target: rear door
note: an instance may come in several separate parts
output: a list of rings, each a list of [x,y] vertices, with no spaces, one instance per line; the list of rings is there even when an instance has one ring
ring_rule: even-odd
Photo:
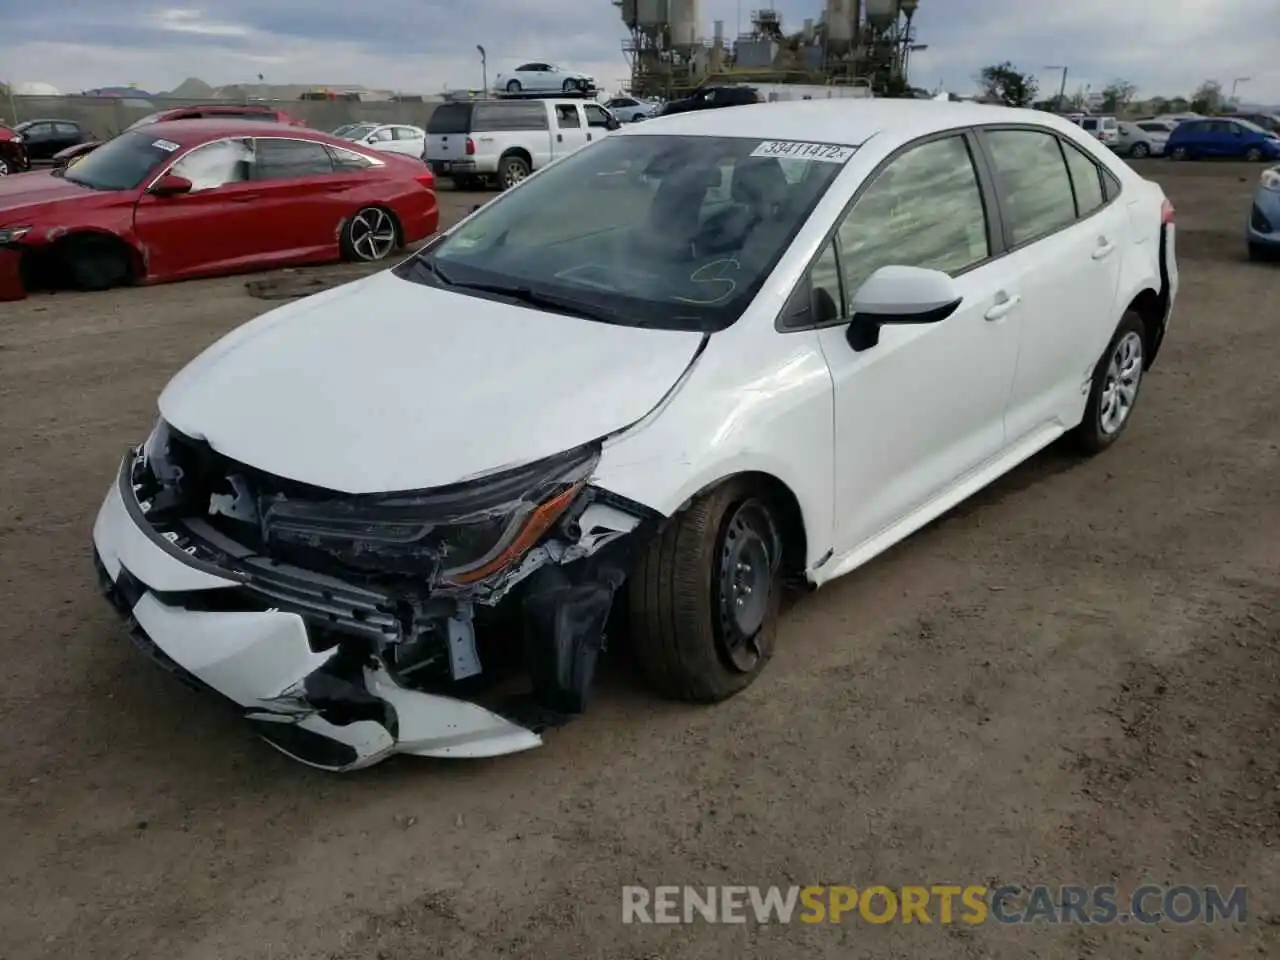
[[[167,197],[143,193],[135,208],[135,231],[141,248],[147,250],[149,274],[179,278],[254,261],[265,249],[271,230],[257,205],[258,190],[252,182],[253,144],[245,139],[226,139],[198,146],[182,156],[166,172],[189,179],[194,186],[189,194]]]
[[[256,161],[253,172],[253,183],[257,190],[254,206],[260,218],[261,231],[269,237],[264,246],[272,258],[291,259],[311,256],[337,248],[337,226],[350,211],[344,195],[349,189],[349,172],[336,176],[332,157],[325,145],[315,141],[280,137],[255,139]]]
[[[448,102],[438,105],[429,118],[427,125],[427,158],[436,174],[449,174],[451,162],[466,158],[466,141],[471,132],[473,111],[478,108],[476,104],[463,102],[452,103]]]
[[[587,130],[581,104],[574,102],[556,102],[554,106],[555,126],[552,150],[553,159],[569,154],[586,145],[587,141]]]
[[[56,142],[53,122],[37,122],[21,130],[20,134],[24,139],[30,159],[34,161],[49,160],[60,148],[56,146]]]
[[[534,170],[544,167],[552,158],[551,111],[547,102],[542,100],[497,100],[475,103],[473,112],[471,136],[476,145],[475,159],[479,173],[496,173],[501,155],[508,150],[517,149],[528,152]]]
[[[984,129],[981,139],[994,173],[1010,253],[1006,257],[1017,276],[1018,307],[1011,317],[1019,332],[1018,360],[1005,421],[1009,445],[1039,432],[1068,429],[1078,418],[1086,398],[1083,388],[1119,319],[1115,303],[1122,249],[1128,237],[1128,213],[1121,203],[1106,201],[1100,166],[1080,148],[1042,128]]]
[[[54,122],[54,129],[55,153],[82,142],[85,138],[81,129],[77,124],[69,122]]]

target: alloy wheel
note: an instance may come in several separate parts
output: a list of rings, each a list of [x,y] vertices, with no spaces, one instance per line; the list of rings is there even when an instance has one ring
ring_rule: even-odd
[[[718,617],[717,646],[726,663],[742,673],[749,673],[760,659],[759,634],[769,611],[777,564],[775,530],[767,508],[760,501],[750,500],[740,504],[726,522],[722,536],[713,586]]]
[[[1122,428],[1130,415],[1137,396],[1143,373],[1143,345],[1141,335],[1130,330],[1115,345],[1107,367],[1099,410],[1099,426],[1102,433],[1109,436],[1117,434]]]
[[[0,158],[0,176],[7,176],[10,172],[7,162]]]
[[[396,243],[396,227],[390,215],[378,208],[368,208],[361,211],[353,218],[350,228],[351,246],[359,259],[369,262],[381,260],[391,253]]]

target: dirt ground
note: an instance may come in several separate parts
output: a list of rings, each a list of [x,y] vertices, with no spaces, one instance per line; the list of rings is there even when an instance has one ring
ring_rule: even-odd
[[[777,658],[753,689],[714,709],[659,704],[619,667],[606,676],[592,712],[530,753],[478,763],[398,759],[349,778],[317,773],[287,760],[139,656],[95,590],[89,552],[90,524],[124,448],[148,429],[159,388],[186,360],[225,331],[276,304],[247,295],[244,278],[90,295],[41,296],[0,307],[0,887],[0,957],[362,960],[459,956],[631,960],[759,957],[1064,958],[1280,956],[1280,390],[1280,268],[1244,262],[1242,229],[1256,166],[1149,164],[1176,204],[1184,287],[1169,338],[1124,441],[1087,464],[1052,449],[873,564],[795,604],[783,621]],[[622,926],[621,887],[627,884],[1036,884],[1248,884],[1246,924],[1028,928],[848,923],[837,926]],[[482,196],[446,196],[454,215]]]

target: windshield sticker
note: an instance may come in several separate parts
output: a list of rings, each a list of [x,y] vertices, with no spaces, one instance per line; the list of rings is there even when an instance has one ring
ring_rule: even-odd
[[[163,151],[171,153],[179,149],[180,145],[171,141],[161,139],[153,142],[152,146]]]
[[[772,157],[814,161],[838,164],[843,164],[851,158],[856,151],[855,147],[837,144],[793,141],[764,141],[749,156],[754,157]]]

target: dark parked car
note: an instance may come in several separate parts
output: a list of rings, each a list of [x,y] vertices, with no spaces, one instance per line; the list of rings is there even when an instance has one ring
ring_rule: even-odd
[[[754,88],[738,86],[715,86],[699,89],[688,97],[670,102],[663,107],[657,116],[664,116],[697,110],[718,108],[739,105],[752,104],[762,102],[758,92]]]
[[[90,138],[85,130],[76,122],[62,119],[33,119],[17,124],[13,131],[22,137],[31,162],[51,161],[54,155],[67,148],[84,142]]]
[[[1273,133],[1280,133],[1280,115],[1269,113],[1257,113],[1239,112],[1228,115],[1232,119],[1246,120],[1263,129]]]
[[[27,171],[30,167],[30,163],[23,138],[8,127],[0,124],[0,176]]]
[[[1166,141],[1166,153],[1172,160],[1241,159],[1252,161],[1280,159],[1280,135],[1267,131],[1245,120],[1226,118],[1207,118],[1185,121],[1177,126]]]

